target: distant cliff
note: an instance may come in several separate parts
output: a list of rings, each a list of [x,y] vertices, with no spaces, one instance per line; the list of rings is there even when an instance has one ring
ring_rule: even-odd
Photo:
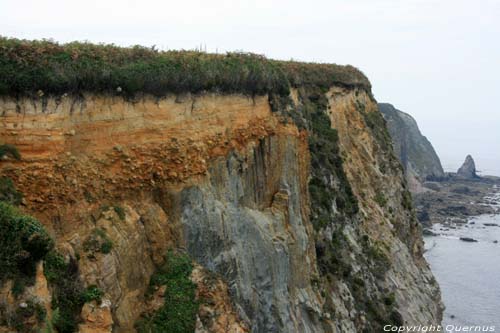
[[[415,181],[421,182],[430,179],[441,178],[445,176],[440,160],[435,151],[432,145],[426,137],[422,135],[415,120],[408,114],[396,109],[393,105],[386,103],[379,103],[378,106],[386,121],[392,139],[395,152],[402,164],[407,178],[411,185],[415,185]]]

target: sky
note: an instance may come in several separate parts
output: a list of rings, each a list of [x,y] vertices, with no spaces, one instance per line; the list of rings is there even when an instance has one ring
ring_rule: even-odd
[[[60,42],[79,40],[117,44],[125,46],[137,44],[165,49],[192,49],[201,46],[211,52],[220,52],[242,50],[266,55],[271,58],[349,64],[359,67],[370,79],[375,97],[379,102],[388,102],[415,117],[424,135],[432,142],[446,170],[456,170],[469,153],[475,158],[477,167],[484,174],[500,175],[500,107],[495,98],[500,97],[500,0],[305,0],[201,1],[188,0],[166,1],[149,0],[135,1],[127,0],[93,1],[20,0],[14,1],[0,0],[0,35],[28,39],[51,38]]]

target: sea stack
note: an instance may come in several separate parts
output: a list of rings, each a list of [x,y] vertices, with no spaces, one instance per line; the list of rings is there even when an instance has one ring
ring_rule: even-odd
[[[475,163],[471,155],[467,155],[467,156],[464,162],[457,172],[457,177],[464,179],[475,179],[479,178],[476,173],[476,170]]]

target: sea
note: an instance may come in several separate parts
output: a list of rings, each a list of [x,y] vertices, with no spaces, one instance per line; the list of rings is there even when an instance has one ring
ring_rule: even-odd
[[[481,215],[469,219],[466,224],[457,224],[449,226],[435,224],[432,230],[438,236],[425,236],[425,256],[440,286],[445,309],[443,320],[443,325],[484,326],[495,326],[495,331],[500,332],[500,213],[493,215]],[[495,192],[490,198],[496,207],[500,209],[500,188],[496,187]],[[459,239],[465,237],[475,239],[478,242],[468,242]]]

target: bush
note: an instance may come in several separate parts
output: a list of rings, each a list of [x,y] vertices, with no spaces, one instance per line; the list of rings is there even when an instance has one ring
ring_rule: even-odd
[[[190,276],[192,269],[191,261],[187,255],[177,254],[171,251],[167,253],[165,264],[152,276],[150,283],[150,290],[165,284],[166,288],[164,297],[165,301],[163,306],[153,314],[147,315],[136,323],[136,328],[139,333],[159,333],[163,332],[176,333],[195,332],[196,316],[198,309],[198,303],[195,299],[195,295],[196,285],[190,280]]]
[[[43,258],[53,247],[54,243],[42,225],[33,217],[22,214],[14,207],[4,202],[0,202],[0,268],[0,283],[7,279],[23,276],[34,277],[37,262]]]
[[[101,303],[102,296],[104,295],[103,291],[98,288],[98,287],[94,285],[90,285],[82,294],[83,302],[88,303],[86,302],[96,301],[97,303]]]
[[[7,144],[3,144],[1,145],[0,146],[0,159],[1,159],[5,156],[10,156],[15,159],[18,160],[22,159],[21,158],[21,156],[19,152],[15,146],[13,145]]]
[[[55,251],[51,251],[46,255],[44,263],[44,274],[46,278],[49,283],[57,283],[57,280],[63,277],[64,273],[67,269],[67,265],[63,257]]]
[[[10,178],[6,177],[0,177],[0,201],[2,201],[16,206],[20,204],[22,200],[22,193],[18,191],[17,190],[14,185],[14,184]]]
[[[75,331],[78,325],[80,312],[85,300],[90,294],[85,293],[78,275],[78,263],[72,259],[67,263],[62,256],[54,251],[52,251],[46,255],[44,266],[44,273],[53,290],[52,297],[52,309],[54,309],[53,321],[49,324],[60,333],[70,333]]]

